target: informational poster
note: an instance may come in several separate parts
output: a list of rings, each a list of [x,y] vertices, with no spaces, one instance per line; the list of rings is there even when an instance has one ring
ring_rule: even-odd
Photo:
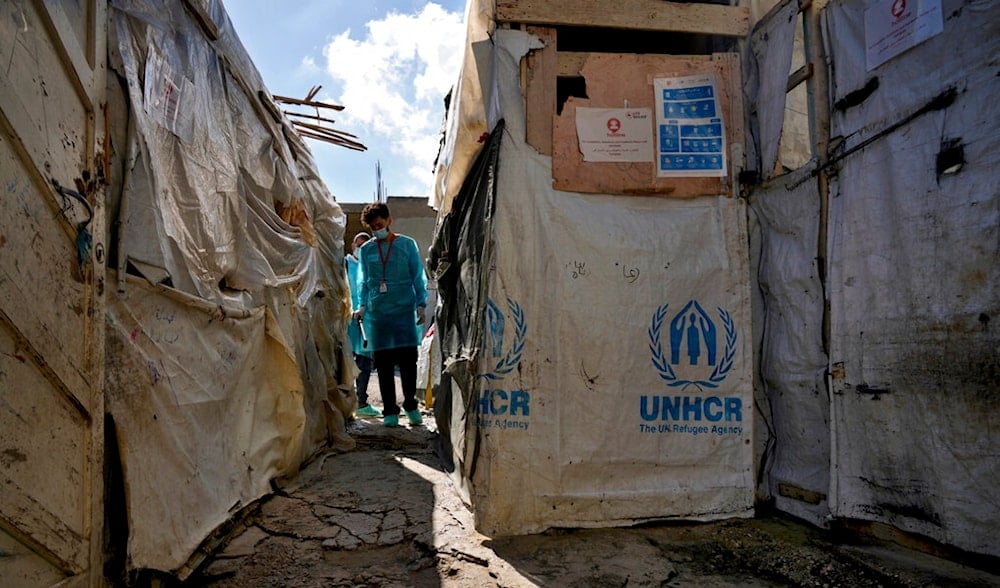
[[[595,108],[577,107],[576,112],[576,125],[580,150],[585,162],[653,162],[652,113],[650,108]]]
[[[866,64],[868,72],[908,49],[915,46],[932,37],[943,32],[943,18],[941,0],[880,0],[865,11]]]
[[[726,175],[725,132],[714,76],[709,75],[654,79],[655,101],[657,108],[657,177],[681,176],[692,177],[700,176],[721,177]]]
[[[194,130],[194,120],[192,102],[195,88],[188,79],[174,71],[167,59],[151,47],[149,57],[146,63],[144,87],[143,91],[144,109],[151,119],[170,131],[183,141],[191,142]]]

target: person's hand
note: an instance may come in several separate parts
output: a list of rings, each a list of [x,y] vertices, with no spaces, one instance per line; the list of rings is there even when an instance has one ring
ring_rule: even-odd
[[[362,306],[352,313],[352,318],[355,320],[361,320],[363,317],[365,312],[365,308],[366,307]]]
[[[426,307],[422,305],[417,307],[417,314],[416,325],[422,325],[425,321],[425,315]]]

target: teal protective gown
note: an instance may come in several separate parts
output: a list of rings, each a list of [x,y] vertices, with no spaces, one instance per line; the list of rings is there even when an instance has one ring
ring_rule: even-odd
[[[359,261],[350,254],[345,257],[345,265],[348,284],[350,290],[352,303],[352,312],[357,310],[361,306],[360,302],[361,298],[360,265]],[[361,330],[356,320],[350,319],[348,327],[348,334],[354,354],[368,357],[372,356],[371,342],[365,347]],[[368,325],[366,324],[364,329],[368,330]]]
[[[414,347],[420,344],[420,331],[416,324],[416,310],[418,306],[425,306],[427,302],[427,280],[416,241],[404,235],[393,234],[384,242],[372,238],[357,251],[360,263],[360,304],[365,307],[364,323],[369,341],[368,349],[375,351],[400,347]]]

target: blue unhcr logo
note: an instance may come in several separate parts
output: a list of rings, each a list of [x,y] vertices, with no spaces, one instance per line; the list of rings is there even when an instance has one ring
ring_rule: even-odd
[[[507,317],[492,299],[488,299],[484,324],[483,352],[485,359],[492,365],[490,371],[479,376],[488,380],[499,380],[512,371],[520,362],[524,347],[527,328],[524,313],[520,306],[514,301],[508,298],[507,302],[514,328],[514,335],[511,346],[505,353],[504,348]]]
[[[719,306],[718,310],[722,333],[710,316],[697,301],[691,300],[670,321],[668,329],[669,357],[664,351],[661,339],[663,324],[667,317],[668,304],[658,307],[652,318],[648,332],[653,364],[662,379],[671,387],[685,387],[691,384],[699,389],[718,387],[732,368],[736,349],[737,334],[734,322],[729,312]],[[719,354],[719,335],[724,335],[724,350]],[[690,379],[682,378],[679,372],[689,374]],[[707,368],[713,368],[706,378]]]
[[[527,329],[524,311],[516,302],[508,298],[509,315],[505,314],[493,300],[488,300],[484,318],[483,357],[489,368],[489,372],[479,375],[486,381],[476,408],[476,423],[479,428],[500,430],[527,430],[529,426],[530,412],[530,392],[523,390],[506,390],[496,387],[503,378],[517,367],[521,359],[524,348]],[[510,348],[505,348],[505,338],[508,331],[508,319],[513,323],[513,335]]]

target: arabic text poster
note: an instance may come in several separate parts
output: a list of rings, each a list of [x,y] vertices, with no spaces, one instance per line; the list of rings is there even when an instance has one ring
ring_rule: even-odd
[[[576,112],[576,126],[580,150],[586,162],[653,162],[652,117],[651,108],[626,109],[622,108],[593,108],[577,107]]]

